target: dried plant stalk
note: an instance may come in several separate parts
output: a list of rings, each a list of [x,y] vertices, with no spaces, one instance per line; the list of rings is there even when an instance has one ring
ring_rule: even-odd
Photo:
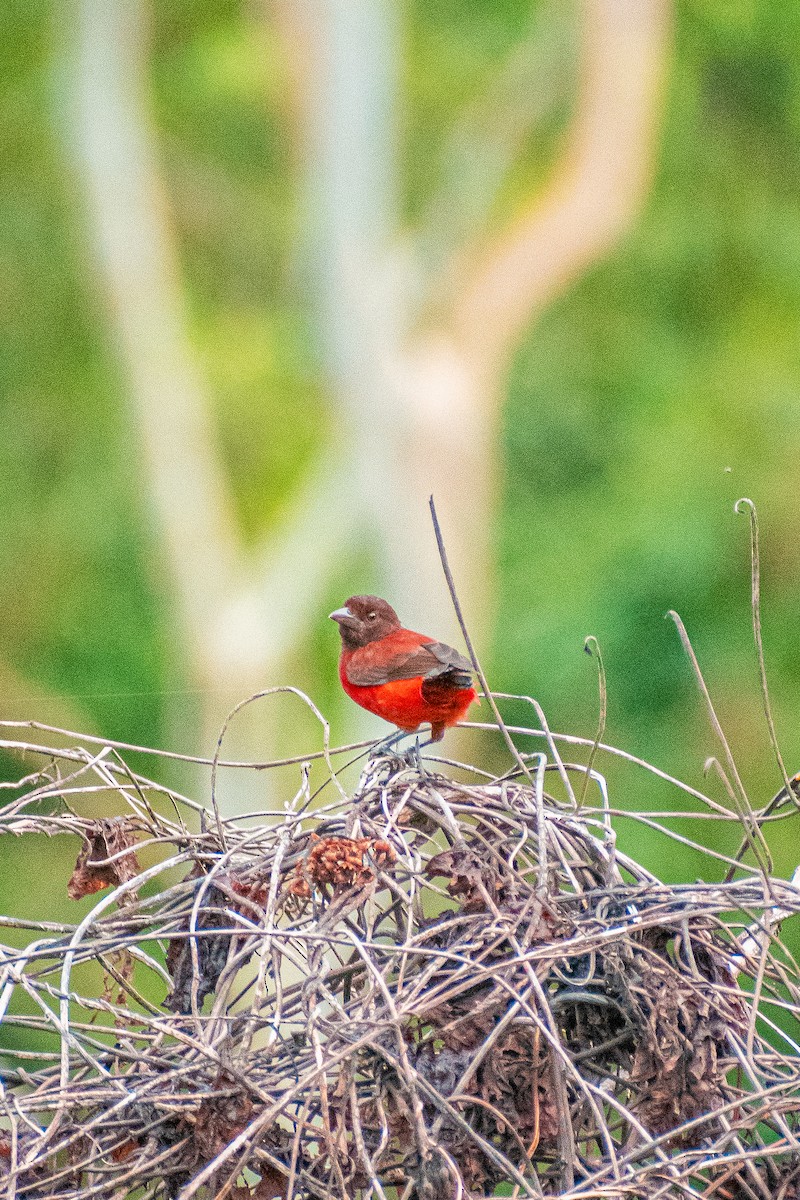
[[[3,745],[42,765],[6,789],[12,798],[0,814],[0,832],[80,838],[71,896],[96,894],[91,911],[74,925],[0,920],[32,931],[26,948],[0,947],[0,1178],[5,1195],[16,1197],[282,1198],[463,1197],[495,1195],[626,1198],[700,1196],[729,1200],[800,1198],[800,970],[779,936],[779,922],[800,913],[800,889],[743,863],[723,880],[729,860],[709,852],[709,882],[668,886],[615,848],[613,811],[603,776],[591,768],[603,805],[593,808],[577,765],[533,755],[507,776],[460,782],[412,757],[373,753],[351,793],[330,788],[334,800],[311,803],[307,771],[281,811],[236,819],[202,820],[202,807],[138,774],[111,747],[57,747],[7,739]],[[672,780],[683,819],[740,821],[717,802]],[[670,831],[670,816],[648,811],[623,815]],[[78,816],[99,798],[115,819]],[[586,741],[584,750],[598,763],[610,749]],[[686,789],[694,796],[695,814],[685,812]]]

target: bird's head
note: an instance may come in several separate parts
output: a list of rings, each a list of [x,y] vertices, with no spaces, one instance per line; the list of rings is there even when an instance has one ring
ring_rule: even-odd
[[[360,595],[349,598],[344,606],[330,614],[330,618],[338,623],[343,645],[346,649],[353,650],[384,637],[390,633],[401,628],[400,622],[394,610],[385,600],[373,595]]]

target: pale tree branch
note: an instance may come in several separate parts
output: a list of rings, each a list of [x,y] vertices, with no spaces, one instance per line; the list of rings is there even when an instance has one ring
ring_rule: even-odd
[[[127,376],[135,426],[142,443],[143,482],[178,603],[178,628],[183,658],[203,687],[199,725],[201,746],[213,744],[226,700],[278,681],[322,605],[338,555],[356,543],[352,528],[359,523],[358,475],[346,450],[325,458],[302,483],[280,520],[257,551],[245,554],[212,428],[207,395],[196,370],[186,330],[176,254],[162,185],[147,97],[147,37],[145,0],[80,0],[69,63],[77,160],[86,196],[91,239],[108,296]],[[263,752],[264,730],[256,722],[246,754],[256,743]],[[346,247],[340,247],[340,261],[347,261]]]
[[[246,562],[208,413],[208,398],[198,377],[185,330],[175,251],[163,194],[146,93],[146,26],[143,0],[122,4],[117,0],[82,0],[73,67],[79,152],[90,209],[91,224],[118,329],[159,528],[166,547],[176,589],[183,602],[185,630],[206,673],[218,681],[261,681],[291,653],[311,610],[320,603],[336,555],[350,538],[355,511],[346,454],[332,455],[306,478],[276,529],[266,537],[259,551]]]
[[[79,0],[68,64],[73,104],[75,148],[87,205],[92,244],[115,319],[145,471],[145,490],[159,534],[178,603],[178,615],[191,663],[202,671],[209,650],[208,635],[240,575],[242,553],[231,500],[217,451],[207,399],[188,342],[173,239],[160,182],[146,89],[147,10],[145,0]]]
[[[439,451],[434,444],[443,414],[452,410],[449,357],[441,362],[437,348],[420,354],[410,335],[412,296],[410,262],[399,239],[396,129],[399,34],[397,5],[388,0],[273,0],[271,10],[286,57],[295,58],[299,49],[302,68],[293,72],[293,112],[306,117],[303,139],[304,192],[311,234],[309,290],[318,318],[321,344],[340,438],[331,452],[338,465],[334,486],[323,486],[316,514],[318,549],[334,565],[338,545],[371,553],[373,570],[363,588],[388,594],[407,621],[429,626],[446,635],[453,622],[428,517],[427,497],[432,487],[437,491],[445,522],[463,498],[465,479],[471,492],[477,486],[469,477],[482,438],[465,447],[472,426],[451,422]],[[308,593],[296,615],[312,618]],[[430,384],[447,390],[432,398]],[[454,472],[451,451],[462,460]]]
[[[433,283],[440,296],[453,285],[451,270],[461,249],[486,228],[496,199],[523,147],[565,101],[573,87],[576,68],[574,46],[577,11],[577,0],[547,0],[537,7],[526,35],[516,42],[478,95],[465,106],[449,131],[442,152],[441,180],[419,224],[420,255],[426,271],[435,276]]]
[[[453,306],[452,327],[454,338],[483,373],[501,371],[525,329],[546,306],[618,241],[630,226],[644,201],[652,172],[671,29],[671,0],[583,0],[583,43],[580,92],[566,150],[549,185],[508,228],[492,239],[479,256]]]
[[[394,453],[398,415],[392,400],[392,369],[405,335],[406,287],[402,261],[393,243],[398,231],[398,204],[396,128],[398,61],[398,9],[392,0],[274,0],[272,7],[286,56],[293,57],[299,46],[303,67],[293,74],[293,111],[305,115],[303,189],[309,233],[307,252],[309,290],[318,325],[321,350],[341,437],[334,453],[343,457],[338,478],[349,478],[348,505],[354,527],[375,531],[373,546],[378,553],[377,577],[386,579],[391,570],[385,533],[396,517],[402,486],[403,465]]]

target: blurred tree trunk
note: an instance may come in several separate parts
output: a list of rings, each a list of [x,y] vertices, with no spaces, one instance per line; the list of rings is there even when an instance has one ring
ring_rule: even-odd
[[[466,187],[458,209],[458,187],[433,211],[429,227],[409,232],[402,224],[397,148],[400,9],[394,0],[273,0],[264,10],[281,31],[292,66],[292,105],[312,238],[308,274],[338,431],[284,517],[255,553],[246,550],[215,443],[207,396],[188,345],[179,278],[147,102],[147,0],[77,0],[76,35],[71,54],[76,158],[85,191],[89,226],[127,374],[133,421],[141,443],[142,482],[175,604],[175,629],[189,673],[204,696],[199,750],[210,750],[220,722],[220,692],[242,696],[266,686],[285,683],[314,622],[322,621],[333,568],[355,547],[368,547],[375,559],[374,590],[386,594],[407,622],[453,640],[457,634],[430,527],[426,498],[434,493],[465,611],[479,640],[488,629],[493,589],[492,539],[499,421],[508,363],[535,316],[624,235],[644,201],[652,168],[669,40],[670,0],[582,0],[577,9],[581,44],[575,110],[553,177],[505,229],[494,229],[489,217],[494,192],[544,103],[537,87],[550,88],[573,47],[566,4],[555,4],[502,77],[483,137],[473,138],[462,158],[473,174],[475,153],[488,156],[478,176],[488,191]],[[278,748],[259,721],[240,725],[228,750],[262,760]]]

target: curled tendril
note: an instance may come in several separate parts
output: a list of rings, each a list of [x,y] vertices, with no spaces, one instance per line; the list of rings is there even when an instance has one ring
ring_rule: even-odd
[[[607,713],[607,690],[605,669],[602,654],[598,640],[594,635],[588,635],[584,641],[584,651],[590,656],[596,658],[598,671],[599,705],[599,714],[597,732],[588,759],[583,783],[577,805],[578,809],[583,806],[597,751],[605,732]]]
[[[331,776],[341,796],[345,794],[332,763],[330,755],[330,728],[328,722],[314,703],[302,690],[291,686],[276,686],[256,692],[237,703],[227,716],[221,728],[211,766],[211,802],[221,843],[226,848],[225,834],[218,803],[216,791],[217,775],[223,741],[233,720],[244,708],[257,701],[273,695],[288,694],[296,696],[306,705],[322,726],[323,736],[323,749],[322,754]]]
[[[673,621],[678,632],[682,645],[691,665],[697,685],[705,703],[709,722],[723,749],[726,771],[718,764],[722,781],[725,785],[742,821],[748,846],[752,849],[765,880],[767,880],[772,870],[772,863],[770,851],[755,815],[735,761],[731,748],[718,717],[707,685],[686,629],[680,616],[675,610],[669,610],[665,618]],[[712,767],[717,762],[716,758],[711,758]]]
[[[750,498],[742,497],[734,504],[734,511],[737,516],[745,514],[749,517],[751,549],[751,606],[754,641],[757,655],[763,709],[774,754],[783,779],[784,786],[791,797],[790,780],[780,750],[774,722],[767,680],[762,634],[760,592],[760,559],[758,517],[755,504]]]

